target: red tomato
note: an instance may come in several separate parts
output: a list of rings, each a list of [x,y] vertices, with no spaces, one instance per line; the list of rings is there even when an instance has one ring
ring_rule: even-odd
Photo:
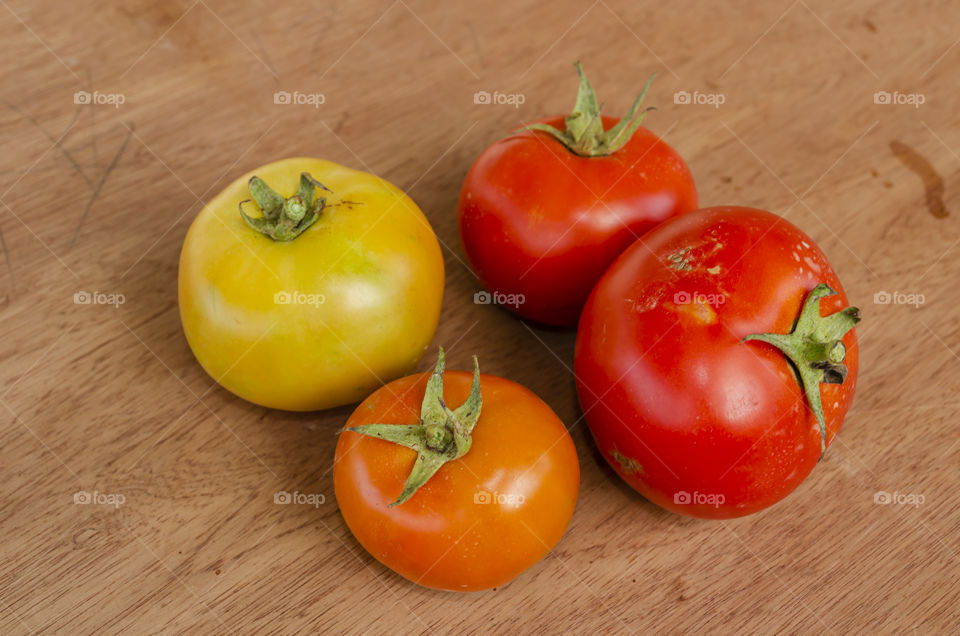
[[[485,589],[505,584],[545,556],[561,539],[574,512],[579,486],[579,466],[575,447],[562,422],[545,402],[519,384],[491,375],[477,375],[483,403],[460,453],[448,445],[448,454],[437,468],[426,460],[419,481],[410,476],[420,462],[417,451],[404,445],[405,428],[413,445],[421,449],[431,440],[430,425],[454,422],[450,416],[470,411],[471,373],[443,370],[442,351],[437,373],[408,376],[385,385],[361,403],[351,417],[335,448],[334,483],[337,503],[350,530],[365,549],[386,566],[415,583],[437,589],[464,591]],[[429,396],[431,379],[438,384],[436,392]],[[461,404],[451,415],[442,412]],[[449,434],[449,445],[457,435]]]
[[[738,207],[715,207],[701,210],[667,221],[623,253],[601,279],[584,308],[578,331],[574,363],[581,406],[600,451],[622,478],[649,500],[676,513],[705,518],[729,518],[750,514],[780,501],[806,478],[840,428],[854,397],[858,366],[857,340],[852,325],[859,319],[856,309],[849,307],[839,280],[822,252],[807,235],[782,218],[763,211]],[[809,310],[798,323],[797,333],[809,331],[815,335],[797,340],[802,350],[794,367],[778,347],[762,341],[740,341],[751,334],[789,334],[809,296]],[[821,397],[825,426],[824,439],[812,405]],[[796,370],[807,378],[815,375],[840,384],[809,381],[806,396]],[[831,296],[818,283],[837,291]]]
[[[581,92],[573,116],[546,118],[535,123],[536,130],[524,129],[489,146],[474,163],[464,181],[458,204],[460,237],[470,265],[496,303],[503,304],[527,319],[550,325],[574,326],[593,286],[618,255],[644,233],[667,218],[697,208],[697,197],[692,175],[680,156],[652,132],[642,127],[628,134],[639,122],[633,119],[639,105],[639,99],[623,122],[625,127],[621,135],[611,134],[620,120],[593,113],[590,126],[581,122],[597,106],[593,91],[581,73]],[[625,144],[616,149],[610,138],[615,137]],[[571,130],[579,132],[579,143],[573,139]],[[547,125],[556,132],[544,131]]]

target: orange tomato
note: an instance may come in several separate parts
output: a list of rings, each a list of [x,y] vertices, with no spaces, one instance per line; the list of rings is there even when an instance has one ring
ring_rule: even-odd
[[[415,449],[344,429],[337,443],[334,471],[335,496],[346,523],[361,545],[383,564],[413,582],[435,589],[467,591],[485,589],[505,584],[545,556],[560,541],[574,511],[579,487],[579,466],[575,447],[564,425],[548,405],[525,387],[494,375],[479,374],[483,405],[466,454],[445,463],[405,502],[393,505],[402,492],[418,455]],[[375,424],[414,426],[422,422],[421,407],[431,373],[404,377],[380,388],[359,405],[347,423],[347,428]],[[461,405],[471,393],[472,374],[460,371],[443,372],[441,351],[443,405]]]

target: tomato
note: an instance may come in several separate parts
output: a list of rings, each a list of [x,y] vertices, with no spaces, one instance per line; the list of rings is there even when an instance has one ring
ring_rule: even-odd
[[[584,414],[601,453],[626,482],[651,501],[676,513],[705,518],[729,518],[750,514],[780,501],[807,477],[840,428],[853,400],[858,368],[858,349],[853,324],[859,320],[858,310],[850,307],[836,274],[815,242],[786,220],[764,211],[739,207],[706,208],[668,221],[628,249],[606,272],[587,302],[578,329],[575,358],[578,393]]]
[[[434,373],[414,375],[391,382],[367,398],[353,413],[336,446],[334,477],[336,500],[348,527],[363,547],[386,566],[415,583],[432,588],[457,591],[480,590],[505,584],[546,555],[561,539],[574,511],[579,487],[579,466],[575,446],[561,421],[541,399],[519,384],[491,375],[475,373],[446,371],[442,351]],[[463,404],[453,412],[446,406]]]
[[[494,302],[503,304],[525,318],[548,325],[574,326],[593,286],[613,260],[635,240],[663,220],[697,208],[697,194],[690,171],[678,153],[639,123],[643,113],[637,114],[643,93],[623,120],[600,115],[594,92],[577,64],[582,83],[573,115],[544,119],[491,145],[480,155],[467,174],[460,193],[458,211],[460,238],[469,263]]]
[[[179,304],[181,320],[189,346],[204,369],[226,389],[251,402],[273,408],[300,411],[322,409],[359,401],[384,382],[410,372],[428,347],[438,323],[444,284],[444,267],[437,239],[419,208],[399,189],[378,177],[319,159],[293,158],[267,164],[236,180],[206,205],[191,225],[184,242],[179,265]]]

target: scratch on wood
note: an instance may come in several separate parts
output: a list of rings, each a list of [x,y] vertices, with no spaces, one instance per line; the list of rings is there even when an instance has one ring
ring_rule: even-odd
[[[482,68],[485,66],[485,62],[483,52],[478,38],[473,24],[472,22],[467,22],[467,27],[471,37],[472,41],[480,62]]]
[[[106,169],[93,192],[81,217],[76,230],[68,248],[73,247],[79,235],[85,220],[94,202],[98,197],[107,179],[116,166],[128,143],[133,134],[136,125],[132,122],[128,127],[128,133],[117,152]]]
[[[927,207],[931,215],[937,218],[945,218],[950,214],[943,201],[944,189],[943,179],[928,160],[913,149],[904,143],[895,140],[890,142],[890,146],[895,156],[909,169],[921,178],[924,187]]]
[[[96,108],[89,108],[92,132],[91,137],[93,151],[94,163],[99,169],[100,165],[98,146],[98,138],[96,132],[96,117],[95,119]],[[93,91],[92,73],[90,71],[89,66],[84,66],[84,69],[87,82],[86,89],[89,93]]]
[[[340,119],[333,129],[335,134],[339,135],[344,125],[348,120],[350,116],[350,110],[344,112],[344,115]]]
[[[279,76],[275,68],[271,59],[264,46],[258,33],[255,32],[254,35],[259,49],[263,56],[265,62],[275,79],[275,81],[279,82]]]
[[[33,116],[11,103],[5,101],[4,103],[11,109],[33,125],[46,137],[50,140],[66,159],[70,162],[74,169],[84,180],[91,189],[94,187],[92,182],[83,170],[70,151],[63,147],[62,140],[74,125],[82,108],[82,104],[75,109],[73,117],[60,139],[53,137]]]
[[[3,232],[2,227],[0,227],[0,247],[2,247],[7,267],[11,275],[13,274],[12,264],[8,248],[5,239]]]

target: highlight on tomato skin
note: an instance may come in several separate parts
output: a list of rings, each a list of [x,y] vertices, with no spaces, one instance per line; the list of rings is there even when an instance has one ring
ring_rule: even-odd
[[[442,354],[434,373],[406,376],[377,390],[355,409],[339,438],[335,452],[334,483],[337,502],[347,526],[361,545],[382,564],[414,583],[439,590],[472,591],[502,586],[530,568],[559,543],[574,513],[579,487],[579,464],[574,444],[562,422],[544,401],[521,385],[493,375],[443,370]],[[480,407],[471,429],[473,405]],[[482,397],[472,402],[472,393]]]
[[[486,291],[496,296],[518,300],[502,304],[524,318],[547,325],[574,327],[589,293],[608,266],[638,238],[664,220],[694,210],[698,200],[693,177],[682,157],[658,136],[640,124],[646,111],[640,109],[647,86],[622,120],[602,115],[594,92],[578,62],[580,84],[577,99],[571,115],[539,119],[484,149],[464,178],[458,202],[458,230],[467,260]]]
[[[859,363],[855,328],[860,312],[851,306],[836,273],[812,239],[786,220],[762,210],[728,206],[702,209],[667,221],[624,252],[603,276],[585,306],[576,337],[575,368],[579,401],[600,451],[620,477],[651,502],[679,514],[703,518],[733,518],[757,512],[782,500],[802,483],[828,450],[853,402]]]

